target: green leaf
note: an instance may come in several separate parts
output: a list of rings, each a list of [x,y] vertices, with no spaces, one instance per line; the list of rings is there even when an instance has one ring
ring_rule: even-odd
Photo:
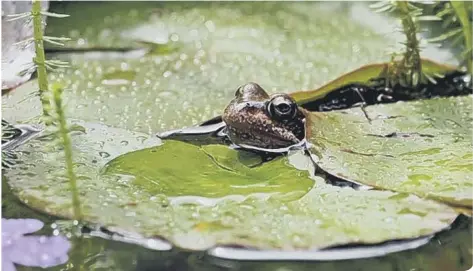
[[[71,133],[74,151],[74,168],[81,200],[82,212],[85,221],[100,224],[113,231],[132,232],[146,238],[164,237],[176,246],[193,250],[203,250],[218,245],[241,245],[263,249],[302,250],[323,248],[329,246],[353,243],[377,243],[393,239],[413,238],[428,235],[448,227],[457,215],[453,209],[445,205],[411,196],[385,191],[360,191],[328,185],[319,177],[313,175],[315,169],[310,158],[299,152],[259,165],[257,158],[225,146],[210,145],[202,148],[182,142],[166,141],[162,145],[156,137],[95,124],[72,122],[84,127],[85,133]],[[4,172],[12,190],[24,203],[33,208],[56,216],[73,218],[69,185],[63,169],[63,151],[45,138],[30,141],[17,150],[22,153],[22,165]]]
[[[303,91],[297,91],[289,94],[301,105],[322,98],[334,90],[347,85],[354,84],[360,84],[371,85],[370,81],[379,77],[387,68],[388,63],[381,63],[379,64],[375,64],[367,65],[345,74],[315,90]],[[437,74],[445,74],[457,70],[457,68],[452,66],[441,64],[428,59],[421,59],[422,66],[422,70],[424,74],[430,77],[437,77]]]
[[[370,64],[372,65],[367,65],[346,74],[345,74],[315,90],[303,91],[297,91],[290,94],[297,102],[297,103],[301,105],[308,102],[323,98],[332,91],[346,85],[357,83],[363,83],[368,84],[371,79],[379,77],[385,69],[386,64]]]
[[[379,13],[386,12],[390,12],[396,9],[395,8],[395,7],[389,4],[386,5],[376,9],[375,11]]]
[[[396,42],[393,37],[377,33],[374,29],[359,22],[354,22],[348,9],[335,10],[328,12],[318,3],[224,2],[160,5],[162,28],[156,26],[154,19],[156,2],[116,2],[112,12],[108,3],[81,2],[78,9],[75,2],[65,6],[64,12],[72,16],[67,19],[48,18],[47,36],[68,36],[74,40],[64,42],[66,48],[100,48],[104,49],[151,47],[149,54],[132,51],[122,52],[88,52],[77,54],[61,54],[61,59],[70,58],[70,69],[60,70],[50,76],[50,82],[59,81],[72,91],[64,92],[64,98],[70,106],[66,114],[91,122],[102,122],[115,127],[151,133],[197,124],[220,114],[234,93],[238,86],[249,81],[255,81],[272,93],[281,92],[291,92],[296,89],[312,89],[365,64],[387,58],[385,54],[386,44]],[[291,32],[281,32],[279,25],[287,21],[291,27]],[[90,20],[83,20],[82,13],[91,14]],[[131,80],[121,71],[134,75]],[[128,16],[134,10],[138,11],[135,16]],[[117,80],[107,80],[109,75]],[[350,43],[339,42],[350,39]],[[104,20],[105,16],[114,20]]]
[[[6,16],[10,19],[5,20],[7,21],[13,21],[17,20],[31,16],[31,13],[29,12],[24,12],[26,13],[14,14],[10,14]]]
[[[56,13],[45,11],[44,11],[39,12],[43,15],[51,17],[59,18],[63,18],[68,17],[71,15],[63,14]]]
[[[391,1],[379,1],[373,4],[370,4],[369,7],[375,9],[381,8],[387,6],[391,6],[393,5],[389,2]]]
[[[416,17],[416,20],[421,21],[440,21],[443,20],[439,17],[435,15],[427,16],[429,15],[426,15],[422,16]]]
[[[287,166],[285,159],[277,159],[273,162],[261,165],[262,159],[253,154],[244,152],[230,151],[225,146],[213,145],[199,147],[180,142],[166,141],[164,145],[127,154],[114,160],[107,165],[107,173],[132,176],[135,184],[145,187],[148,192],[159,194],[164,194],[171,197],[183,196],[222,197],[229,195],[248,195],[254,193],[267,193],[274,194],[287,193],[304,194],[312,187],[313,181],[306,177],[298,177],[302,174],[296,169]]]
[[[70,41],[71,39],[72,38],[62,37],[57,37],[47,36],[43,36],[44,39],[47,39],[57,41]]]
[[[61,43],[54,40],[50,39],[46,37],[43,37],[43,39],[44,41],[49,43],[52,44],[60,46],[64,46],[64,43]]]
[[[89,52],[57,56],[70,60],[72,68],[50,74],[49,82],[63,82],[66,90],[63,94],[66,114],[82,120],[68,122],[80,128],[71,133],[74,157],[74,166],[85,221],[99,224],[111,230],[121,229],[150,238],[162,236],[177,246],[192,249],[203,249],[222,244],[245,245],[259,248],[292,250],[315,249],[339,244],[358,243],[377,243],[389,240],[425,236],[447,228],[456,216],[455,211],[443,204],[409,195],[383,191],[360,191],[328,185],[319,177],[314,176],[307,157],[297,153],[260,165],[259,157],[247,156],[223,146],[200,147],[171,141],[163,143],[148,134],[194,124],[220,114],[239,85],[247,81],[256,81],[271,92],[288,92],[295,88],[311,89],[358,67],[385,58],[385,46],[396,41],[394,37],[380,34],[373,28],[353,19],[350,9],[329,9],[316,3],[173,3],[159,6],[159,28],[156,21],[156,2],[116,2],[112,11],[109,3],[80,2],[80,8],[72,2],[66,6],[66,12],[74,16],[67,20],[48,19],[48,36],[71,36],[73,40],[65,42],[68,47],[113,49],[134,47],[138,41],[158,42],[159,36],[168,39],[157,55],[136,54],[132,52]],[[62,217],[72,218],[71,198],[64,167],[63,150],[43,136],[18,148],[22,164],[5,173],[14,193],[29,207]],[[35,122],[41,113],[38,97],[28,94],[38,90],[33,81],[4,96],[2,112],[11,122]],[[356,76],[355,80],[367,80],[379,74],[381,65],[373,65],[368,75],[364,71]],[[89,20],[83,20],[83,13],[91,15]],[[326,95],[328,88],[314,95]],[[435,64],[433,70],[442,70]]]
[[[461,33],[462,31],[462,29],[461,28],[457,28],[438,36],[434,38],[426,39],[430,42],[434,42],[443,41],[449,38]]]
[[[331,174],[342,178],[376,187],[400,192],[413,193],[423,197],[441,200],[452,204],[472,208],[473,196],[471,192],[473,181],[471,177],[473,172],[471,131],[472,127],[472,96],[437,99],[367,107],[368,114],[375,119],[371,124],[367,122],[362,114],[356,109],[315,115],[313,119],[311,140],[314,144],[314,150],[320,157],[319,166]]]

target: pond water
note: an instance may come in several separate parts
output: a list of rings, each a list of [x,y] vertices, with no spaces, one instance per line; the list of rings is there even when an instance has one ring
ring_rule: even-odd
[[[91,159],[89,153],[76,155],[76,162],[84,167],[78,170],[88,186],[103,187],[108,199],[121,194],[114,191],[111,182],[96,183],[90,182],[92,175],[113,158],[125,152],[156,145],[160,140],[148,136],[159,132],[196,124],[221,114],[222,109],[232,98],[237,87],[245,82],[256,81],[272,93],[314,89],[343,74],[366,64],[389,61],[389,52],[398,49],[403,36],[394,32],[397,23],[396,19],[373,13],[366,3],[242,3],[198,3],[108,2],[60,2],[51,4],[50,11],[72,15],[65,19],[49,18],[45,35],[72,37],[64,48],[50,46],[48,57],[69,61],[72,67],[49,73],[49,81],[63,84],[66,113],[75,123],[87,128],[93,127],[97,133],[77,144],[82,150],[98,150],[96,144],[109,149],[94,154],[97,159]],[[70,206],[60,200],[67,199],[67,191],[58,188],[68,185],[58,175],[36,182],[37,177],[50,172],[47,168],[34,172],[35,164],[30,161],[24,165],[24,183],[11,187],[17,195],[20,186],[29,187],[20,197],[23,202],[44,197],[57,201],[55,206],[42,202],[27,202],[31,207],[48,206],[41,213],[27,207],[12,194],[8,185],[4,182],[2,192],[3,218],[36,218],[47,224],[39,233],[49,235],[67,235],[72,245],[67,263],[47,270],[314,270],[465,270],[472,266],[472,218],[460,215],[449,230],[445,230],[419,248],[370,259],[334,261],[241,261],[225,259],[205,252],[191,252],[175,248],[165,251],[153,250],[133,243],[132,239],[105,240],[112,234],[106,229],[94,229],[78,234],[75,223],[42,214],[46,212],[67,216]],[[34,94],[36,81],[30,81],[2,99],[2,113],[11,122],[24,123],[37,121],[41,113],[40,102]],[[422,55],[444,63],[458,64],[458,59],[448,50],[427,45]],[[300,178],[296,184],[289,182],[275,189],[281,193],[293,190],[306,192],[314,187],[311,180]],[[54,173],[64,166],[55,160],[62,157],[51,155],[59,149],[50,149],[41,142],[30,146],[42,148],[37,155],[51,152],[45,163],[53,164]],[[212,184],[218,191],[204,191],[198,196],[219,197],[225,195],[228,187]],[[186,191],[168,189],[165,195],[176,196],[195,191],[192,182]],[[243,181],[239,195],[256,191]],[[18,270],[37,270],[32,267],[19,267]],[[122,219],[131,222],[125,226],[134,227],[132,219]],[[295,243],[304,246],[304,240]],[[56,184],[57,189],[47,190]],[[151,189],[145,192],[159,193]],[[388,43],[395,48],[386,48]]]

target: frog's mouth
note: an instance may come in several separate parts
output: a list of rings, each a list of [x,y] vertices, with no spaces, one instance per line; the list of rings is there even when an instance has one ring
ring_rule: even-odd
[[[309,149],[310,145],[310,143],[304,137],[304,139],[297,143],[289,146],[288,147],[276,148],[263,148],[255,146],[245,144],[241,144],[235,145],[237,144],[231,144],[230,146],[231,148],[240,149],[238,148],[245,149],[256,150],[256,151],[272,153],[286,153],[293,150]]]

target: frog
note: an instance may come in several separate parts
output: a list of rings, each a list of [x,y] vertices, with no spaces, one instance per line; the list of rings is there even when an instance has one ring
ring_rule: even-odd
[[[245,158],[239,161],[250,167],[255,167],[281,156],[288,155],[290,151],[301,152],[312,161],[317,174],[323,177],[328,183],[343,187],[347,186],[356,189],[370,189],[370,187],[351,180],[346,180],[329,174],[316,165],[318,158],[315,157],[312,149],[313,143],[309,142],[311,127],[317,125],[318,113],[310,111],[299,104],[290,94],[278,93],[270,95],[257,83],[249,82],[238,87],[233,98],[224,109],[221,115],[206,121],[199,125],[155,134],[163,140],[177,140],[199,145],[216,144],[226,144],[235,149],[241,149],[243,153],[261,158],[254,164],[246,164]]]
[[[216,139],[226,143],[235,148],[272,153],[283,153],[293,149],[299,149],[308,147],[308,131],[307,127],[308,119],[308,112],[299,106],[290,95],[283,93],[278,93],[270,95],[258,83],[250,82],[238,87],[233,98],[225,108],[221,116],[210,120],[198,126],[165,132],[156,135],[162,139],[171,139],[187,141],[204,141],[210,138]]]

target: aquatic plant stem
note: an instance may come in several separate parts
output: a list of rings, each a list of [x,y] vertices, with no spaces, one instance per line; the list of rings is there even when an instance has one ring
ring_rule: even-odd
[[[49,89],[48,84],[47,74],[46,67],[46,61],[44,49],[43,33],[41,7],[41,1],[37,0],[32,0],[32,9],[31,14],[33,18],[33,24],[35,51],[36,55],[34,59],[34,64],[35,62],[37,68],[38,80],[39,94],[42,106],[43,113],[43,117],[47,117],[45,123],[50,124],[50,121],[48,121],[50,115],[49,113],[51,105],[50,106],[50,101],[46,95]]]
[[[60,137],[61,137],[64,150],[68,177],[70,185],[72,196],[72,200],[74,215],[74,219],[78,220],[82,220],[82,215],[79,196],[79,192],[77,186],[77,179],[74,172],[73,165],[72,152],[72,148],[71,141],[69,135],[62,103],[62,99],[61,97],[62,91],[62,87],[58,84],[54,84],[52,88],[53,96],[53,100],[54,100]]]
[[[405,51],[404,56],[402,60],[402,66],[403,72],[406,76],[403,78],[406,82],[400,82],[407,86],[416,87],[422,79],[422,68],[421,64],[420,55],[419,42],[417,38],[418,28],[414,19],[415,13],[409,5],[408,1],[395,1],[397,7],[401,14],[401,21],[404,33],[406,37]]]
[[[470,19],[469,21],[469,16],[468,12],[467,3],[463,1],[450,1],[451,4],[462,26],[463,35],[465,40],[465,44],[467,67],[469,73],[471,74],[473,73],[472,66],[472,42],[473,44],[472,35],[472,25]]]

